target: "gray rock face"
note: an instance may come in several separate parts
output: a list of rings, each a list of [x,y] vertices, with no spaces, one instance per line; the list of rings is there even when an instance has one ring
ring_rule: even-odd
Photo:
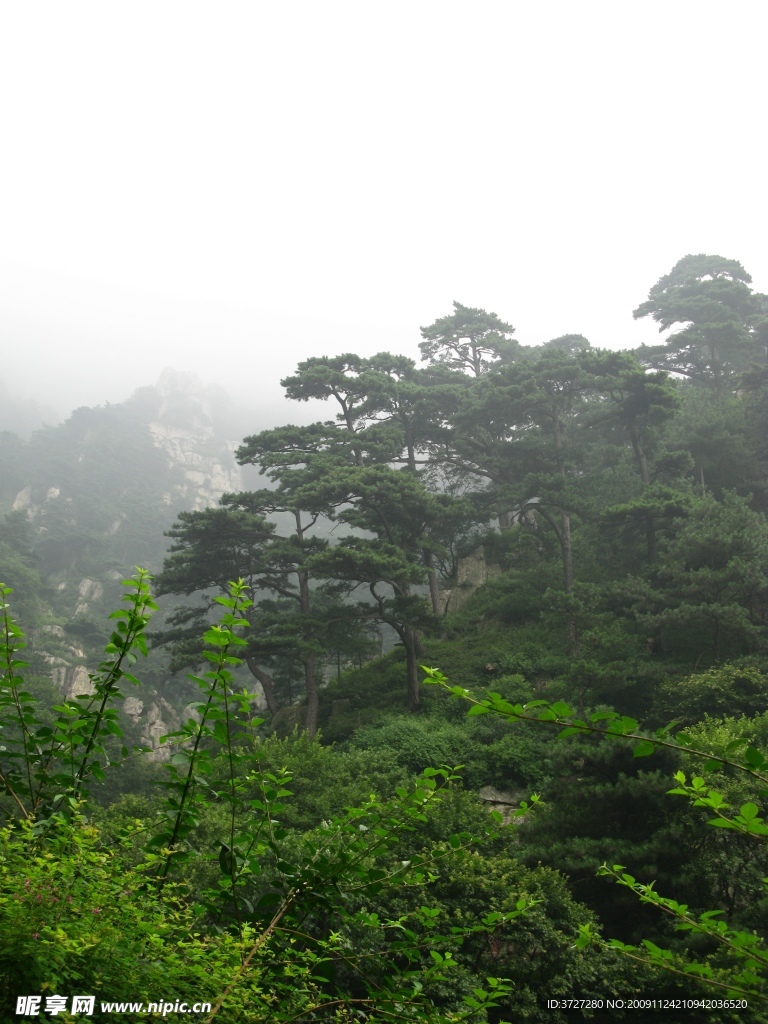
[[[32,504],[32,490],[31,486],[26,486],[17,494],[12,506],[13,511],[25,511],[29,510]]]
[[[285,736],[290,734],[297,726],[300,730],[306,728],[306,722],[307,710],[306,706],[297,706],[295,705],[282,708],[273,716],[272,723],[272,727],[278,736]]]
[[[51,624],[40,627],[39,632],[41,639],[44,639],[46,635],[53,637],[57,640],[64,641],[66,635],[63,628],[56,624]]]
[[[231,430],[231,411],[226,396],[201,382],[195,375],[165,369],[155,387],[140,389],[120,415],[103,421],[112,445],[115,431],[141,429],[141,452],[149,449],[153,474],[149,480],[158,521],[159,552],[162,548],[162,519],[170,526],[177,510],[199,510],[216,505],[224,493],[243,490],[242,473],[233,456],[238,442],[223,437]],[[96,631],[89,626],[104,623],[115,582],[130,574],[134,563],[132,521],[116,494],[114,508],[106,506],[107,514],[95,518],[89,529],[100,530],[126,571],[105,567],[101,580],[81,576],[91,568],[79,568],[74,555],[55,572],[68,577],[55,582],[56,600],[51,605],[51,615],[73,626],[70,636],[59,626],[42,627],[38,644],[49,667],[52,680],[65,699],[95,692],[89,674],[103,658]],[[169,760],[175,745],[159,745],[160,736],[179,729],[180,723],[193,716],[191,709],[176,710],[164,699],[142,693],[142,698],[128,696],[121,707],[141,732],[142,744],[151,748],[153,761]],[[67,475],[59,480],[53,477],[40,486],[26,486],[17,493],[13,508],[25,512],[38,533],[46,532],[49,514],[75,526],[78,502],[68,493],[73,484]],[[166,456],[170,465],[166,477],[163,460],[152,453],[144,432],[148,429],[154,446]],[[256,708],[266,706],[257,683]],[[83,457],[76,448],[69,454],[80,463]],[[85,440],[77,434],[72,444],[85,444]],[[100,414],[94,409],[94,422],[101,424]]]
[[[480,546],[470,555],[459,560],[457,572],[457,582],[453,589],[444,591],[446,615],[455,612],[465,605],[476,591],[491,579],[500,574],[501,568],[496,564],[487,562],[484,546]]]
[[[196,376],[167,369],[161,375],[156,390],[161,394],[161,402],[156,418],[149,423],[149,429],[155,444],[165,452],[173,464],[182,468],[186,484],[181,486],[183,507],[198,510],[217,504],[222,494],[242,489],[242,474],[232,455],[237,444],[216,437],[214,426],[215,416],[212,403],[205,387]],[[184,398],[187,412],[181,423],[175,407],[180,397]],[[169,504],[175,497],[168,494]]]
[[[16,496],[12,505],[12,509],[16,511],[26,511],[29,518],[34,520],[45,503],[59,498],[61,494],[60,488],[56,486],[52,486],[47,489],[43,503],[37,505],[33,502],[32,495],[32,485],[24,487]]]
[[[137,725],[140,720],[145,702],[134,696],[127,696],[123,703],[123,710],[130,718]]]
[[[222,436],[222,408],[226,408],[226,396],[217,395],[215,390],[203,384],[194,374],[164,369],[155,388],[141,389],[155,394],[152,406],[147,412],[145,422],[155,445],[167,455],[173,469],[165,497],[166,504],[174,508],[199,510],[216,505],[223,493],[243,490],[242,473],[234,458],[234,451],[239,442]],[[48,488],[44,498],[33,500],[33,486],[25,486],[15,497],[12,509],[26,511],[31,520],[37,519],[47,502],[66,501],[59,486],[55,484]],[[118,513],[106,530],[107,537],[120,532],[124,520]]]
[[[485,802],[496,803],[511,806],[516,806],[519,802],[519,795],[511,791],[501,790],[489,785],[480,788],[478,792],[479,798]]]
[[[41,645],[47,645],[50,649],[41,651],[42,657],[50,667],[51,680],[66,700],[73,699],[78,696],[95,692],[95,688],[89,677],[88,669],[85,663],[86,654],[83,648],[67,639],[65,632],[61,626],[53,624],[41,627],[37,634]]]
[[[89,602],[102,600],[104,591],[103,586],[100,582],[86,578],[83,578],[78,587],[79,600],[75,609],[75,615],[81,615],[88,611]]]
[[[62,683],[62,688],[65,692],[66,699],[70,700],[82,695],[89,695],[95,692],[95,687],[89,676],[88,670],[85,665],[77,665],[65,668]]]
[[[136,715],[135,706],[141,705],[138,715],[138,720],[143,722],[141,732],[141,745],[152,748],[145,756],[151,761],[158,763],[167,762],[178,748],[178,741],[161,744],[161,737],[177,730],[190,719],[198,721],[200,717],[196,710],[188,705],[180,713],[162,697],[156,697],[147,705],[146,712],[142,717],[143,703],[135,698],[127,698],[125,704],[134,699],[133,711]],[[125,707],[125,711],[131,712]]]
[[[159,696],[149,704],[143,722],[141,734],[141,744],[150,747],[151,751],[145,756],[151,761],[158,763],[168,762],[173,752],[173,745],[160,744],[160,737],[178,729],[180,722],[180,718],[178,714],[170,704]]]
[[[99,600],[103,595],[103,585],[96,581],[86,578],[81,580],[78,589],[79,596],[85,601],[94,600]]]
[[[478,794],[481,800],[489,810],[501,812],[503,824],[508,824],[512,817],[512,813],[519,805],[524,796],[520,793],[498,789],[490,785],[479,788]]]

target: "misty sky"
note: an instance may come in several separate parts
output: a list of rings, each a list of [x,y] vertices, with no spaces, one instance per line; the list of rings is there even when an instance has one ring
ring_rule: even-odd
[[[760,291],[768,291],[766,213],[765,2],[670,1],[637,3],[410,0],[335,2],[40,2],[0,6],[0,379],[68,414],[74,406],[124,400],[136,386],[154,382],[165,364],[201,373],[252,404],[256,427],[298,418],[281,401],[278,381],[306,356],[389,349],[418,357],[419,326],[450,312],[452,300],[492,310],[516,326],[518,340],[532,344],[577,331],[601,347],[629,347],[656,338],[655,326],[631,318],[652,284],[686,253],[709,252],[741,260]]]

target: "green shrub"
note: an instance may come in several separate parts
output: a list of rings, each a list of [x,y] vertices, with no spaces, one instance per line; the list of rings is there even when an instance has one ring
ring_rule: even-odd
[[[721,718],[726,716],[751,715],[764,711],[768,703],[768,674],[753,661],[745,660],[741,662],[730,663],[712,668],[705,672],[666,682],[660,686],[654,704],[655,717],[666,722],[675,719],[687,724],[701,721],[704,717]]]

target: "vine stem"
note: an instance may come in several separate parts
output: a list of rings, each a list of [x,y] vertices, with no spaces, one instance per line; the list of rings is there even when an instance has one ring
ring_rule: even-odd
[[[296,897],[298,890],[293,890],[283,901],[267,927],[262,933],[254,944],[229,985],[218,999],[205,1023],[210,1024],[218,1013],[222,1006],[224,1001],[237,984],[249,966],[253,958],[261,947],[273,933]]]
[[[24,647],[23,635],[17,625],[14,630],[10,626],[15,625],[9,614],[9,606],[5,596],[12,591],[0,583],[0,608],[3,618],[3,648],[7,669],[7,678],[22,734],[24,747],[24,760],[27,774],[29,795],[31,799],[33,787],[31,769],[31,757],[29,745],[31,738],[29,730],[18,696],[18,689],[15,683],[14,664],[13,656],[20,647]],[[10,795],[14,798],[21,809],[25,818],[29,816],[23,806],[19,796],[15,792],[3,776],[4,784]]]
[[[749,767],[724,757],[656,736],[633,732],[620,732],[585,722],[577,722],[559,717],[545,718],[495,707],[492,701],[476,699],[468,690],[457,692],[460,688],[451,686],[445,678],[436,676],[434,670],[422,666],[428,677],[426,682],[439,685],[450,693],[460,696],[471,705],[485,708],[488,712],[500,715],[514,721],[518,720],[541,725],[549,725],[564,729],[572,729],[579,733],[590,734],[650,743],[656,747],[662,747],[693,755],[702,759],[715,761],[727,767],[733,767],[763,783],[768,785],[768,777]]]
[[[227,642],[215,644],[217,652],[211,659],[216,665],[215,670],[206,677],[210,679],[207,701],[197,729],[179,801],[173,829],[168,846],[168,852],[162,874],[158,880],[158,888],[162,888],[168,876],[174,851],[182,825],[186,806],[194,779],[196,763],[208,716],[215,702],[220,699],[217,690],[220,682],[222,686],[228,726],[229,722],[229,712],[227,700],[227,681],[225,667],[231,648],[240,642],[240,638],[234,632],[229,624],[222,627],[211,627],[227,634]],[[251,602],[244,594],[245,587],[241,580],[232,585],[232,597],[221,600],[230,610],[233,625],[243,611]],[[233,774],[231,742],[227,726],[227,738],[230,760],[230,769]],[[238,927],[242,928],[238,914]]]
[[[146,579],[147,574],[141,571],[138,581],[139,586],[134,599],[134,606],[128,616],[128,627],[117,658],[110,668],[103,683],[102,699],[98,709],[80,765],[74,780],[73,795],[78,798],[88,764],[88,758],[97,740],[106,708],[118,682],[122,675],[122,665],[130,655],[137,639],[143,631],[147,622],[147,617],[142,614],[147,606],[147,595],[142,592],[141,585]]]

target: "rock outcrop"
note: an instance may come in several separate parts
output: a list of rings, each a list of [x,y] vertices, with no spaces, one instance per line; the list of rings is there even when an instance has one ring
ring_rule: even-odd
[[[220,436],[216,429],[216,412],[210,390],[194,375],[167,369],[162,373],[155,389],[161,397],[157,413],[148,424],[154,443],[166,453],[172,465],[181,468],[185,482],[181,486],[182,494],[168,495],[168,502],[190,509],[198,510],[215,505],[224,493],[238,491],[242,486],[241,470],[234,460],[235,443]]]
[[[103,659],[105,617],[119,604],[115,582],[129,575],[136,564],[158,571],[167,548],[163,536],[179,512],[215,506],[224,493],[243,490],[242,475],[233,455],[238,442],[229,437],[228,430],[233,421],[229,400],[221,390],[204,384],[194,375],[165,369],[154,387],[139,388],[129,400],[117,406],[80,409],[39,443],[51,445],[51,456],[43,460],[36,484],[26,475],[15,478],[8,499],[15,493],[14,510],[26,513],[40,551],[43,574],[49,576],[52,596],[46,613],[66,626],[46,625],[38,630],[38,644],[56,687],[67,700],[95,692],[89,675]],[[121,706],[157,762],[170,758],[174,745],[160,745],[160,737],[179,728],[192,714],[191,709],[176,710],[167,700],[142,692],[142,697],[128,696]]]
[[[99,602],[103,597],[104,591],[103,584],[97,581],[87,578],[85,578],[80,581],[78,588],[78,593],[79,599],[75,609],[75,615],[80,615],[85,614],[88,610],[90,602]]]
[[[505,826],[512,820],[513,811],[520,805],[521,800],[525,798],[523,794],[499,789],[493,786],[487,785],[479,789],[478,794],[479,798],[490,811],[497,811],[501,813]],[[518,822],[522,820],[518,818]]]
[[[141,744],[152,749],[145,755],[149,760],[159,764],[169,761],[176,749],[177,742],[161,744],[161,737],[179,730],[182,724],[191,719],[199,720],[199,715],[195,709],[188,705],[180,712],[163,698],[157,696],[147,705],[145,715],[139,712],[141,725]],[[135,704],[143,704],[140,700]]]
[[[444,606],[446,614],[454,613],[464,606],[478,589],[494,577],[501,573],[501,567],[487,561],[484,547],[480,546],[469,555],[459,560],[458,564],[456,585],[452,589],[443,591]]]
[[[69,700],[81,695],[93,693],[95,689],[86,664],[86,651],[79,645],[71,641],[66,635],[62,627],[58,625],[45,625],[38,630],[38,640],[42,649],[41,653],[44,660],[50,667],[51,680],[61,692],[64,699]]]

